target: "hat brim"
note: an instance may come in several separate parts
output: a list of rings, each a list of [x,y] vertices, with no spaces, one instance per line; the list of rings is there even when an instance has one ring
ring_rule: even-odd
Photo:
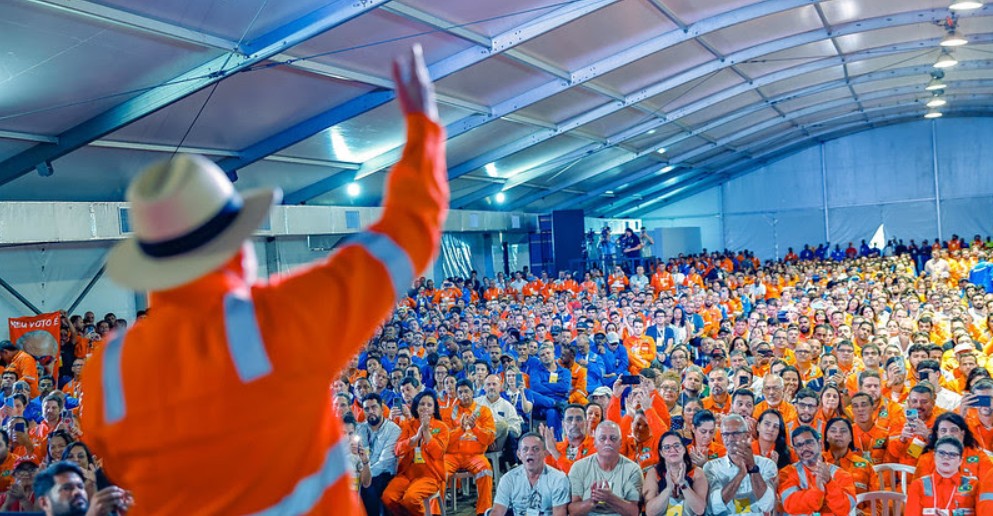
[[[140,247],[136,238],[131,237],[116,245],[108,255],[107,272],[111,279],[122,286],[139,291],[165,290],[186,284],[218,268],[234,256],[243,244],[259,227],[273,205],[281,199],[281,191],[272,189],[257,189],[242,193],[243,205],[241,211],[230,225],[207,244],[188,253],[166,258],[156,258],[145,254]]]

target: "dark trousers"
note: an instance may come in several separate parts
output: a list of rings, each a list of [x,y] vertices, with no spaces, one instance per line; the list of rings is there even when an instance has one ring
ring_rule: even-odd
[[[360,495],[367,514],[367,516],[380,516],[384,514],[382,496],[387,486],[394,476],[389,473],[383,473],[372,478],[369,488],[360,487]]]

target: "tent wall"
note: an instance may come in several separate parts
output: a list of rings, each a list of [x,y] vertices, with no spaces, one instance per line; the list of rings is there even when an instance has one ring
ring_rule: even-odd
[[[916,122],[872,130],[817,145],[644,216],[647,227],[700,227],[705,248],[753,249],[760,258],[782,257],[790,246],[798,250],[806,243],[832,242],[845,246],[850,242],[868,241],[881,224],[887,237],[922,240],[949,239],[953,233],[969,239],[975,234],[993,234],[993,150],[986,144],[993,139],[993,120],[985,118],[963,118]]]

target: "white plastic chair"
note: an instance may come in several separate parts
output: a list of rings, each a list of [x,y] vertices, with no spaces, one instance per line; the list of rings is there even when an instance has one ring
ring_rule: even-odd
[[[438,500],[438,504],[440,508],[440,512],[441,516],[446,516],[447,512],[446,509],[446,505],[441,497],[440,493],[436,493],[424,500],[425,515],[432,515],[433,513],[431,506],[431,502],[434,500]]]
[[[906,495],[902,493],[883,491],[873,491],[862,493],[857,495],[856,502],[856,506],[862,509],[860,513],[870,516],[901,516],[904,512],[904,507],[906,503]]]
[[[916,468],[913,466],[894,463],[886,463],[873,466],[876,473],[879,478],[881,491],[887,491],[906,495],[909,484],[912,480]]]

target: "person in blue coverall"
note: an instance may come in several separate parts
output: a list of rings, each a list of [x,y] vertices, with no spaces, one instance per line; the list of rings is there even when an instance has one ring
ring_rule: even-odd
[[[561,414],[562,410],[566,404],[571,387],[571,371],[559,366],[555,360],[554,347],[550,345],[544,345],[539,351],[539,364],[530,368],[528,372],[530,379],[530,388],[532,393],[533,411],[545,416],[546,424],[555,430],[556,438],[560,438],[562,425]]]

